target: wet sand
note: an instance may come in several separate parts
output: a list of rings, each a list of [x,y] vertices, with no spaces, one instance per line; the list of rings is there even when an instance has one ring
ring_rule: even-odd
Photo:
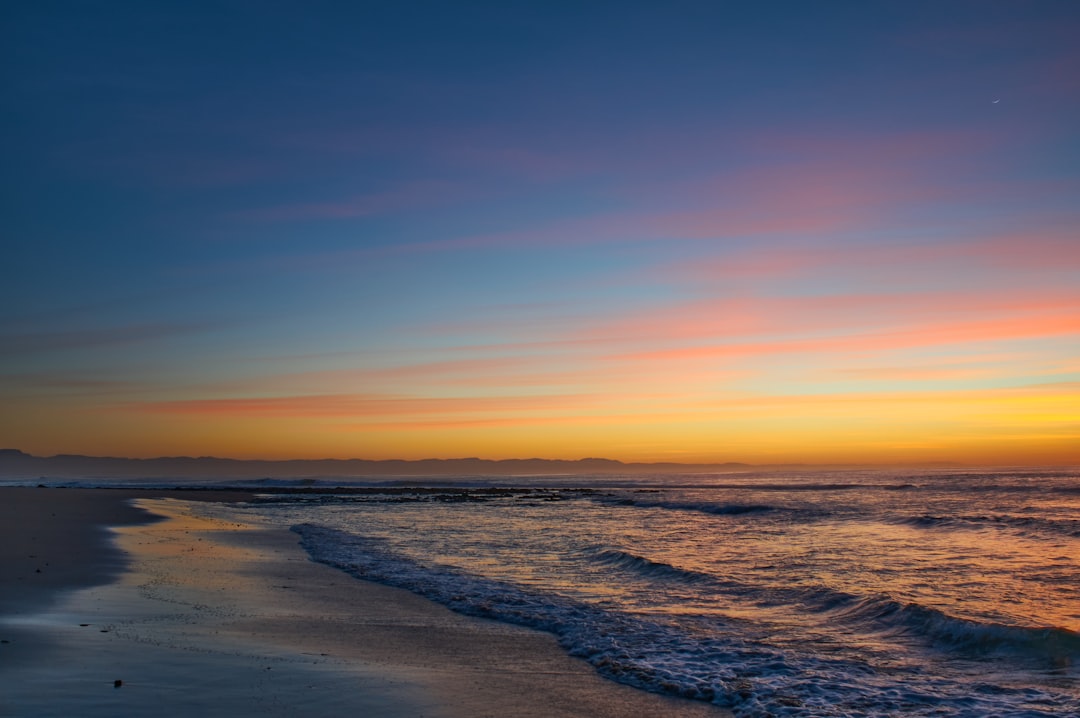
[[[331,715],[480,717],[485,716],[672,716],[679,718],[730,715],[712,706],[650,694],[602,679],[585,662],[567,656],[548,633],[459,615],[408,592],[363,581],[309,560],[292,533],[195,516],[188,500],[237,500],[244,495],[157,491],[2,488],[0,494],[0,641],[0,716],[137,716]]]

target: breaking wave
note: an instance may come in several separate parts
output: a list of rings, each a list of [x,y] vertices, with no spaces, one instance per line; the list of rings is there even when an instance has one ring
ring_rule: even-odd
[[[738,718],[773,716],[856,716],[899,715],[974,718],[989,715],[1051,716],[1078,713],[1080,699],[1048,690],[987,685],[983,689],[945,677],[916,674],[906,677],[879,671],[865,661],[805,648],[785,647],[745,632],[739,621],[713,616],[651,616],[625,612],[556,593],[480,576],[456,567],[413,559],[394,550],[389,542],[309,523],[292,526],[312,558],[358,577],[409,590],[468,615],[494,619],[551,632],[570,654],[583,658],[608,678],[647,690],[706,701],[731,708]],[[792,588],[775,597],[802,606],[808,620],[840,624],[884,637],[918,636],[928,638],[935,648],[953,652],[1041,654],[1066,663],[1080,659],[1080,637],[1070,631],[986,624],[955,618],[928,607],[901,603],[885,597],[860,597],[824,588]],[[593,547],[584,557],[594,565],[655,580],[698,584],[714,578],[613,547]],[[754,587],[742,583],[738,591],[752,591]]]

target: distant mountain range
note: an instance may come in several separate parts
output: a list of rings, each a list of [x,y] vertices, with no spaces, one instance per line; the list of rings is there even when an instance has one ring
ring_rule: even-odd
[[[324,459],[272,460],[245,460],[211,457],[166,457],[143,459],[73,455],[34,456],[15,449],[0,449],[0,477],[25,479],[48,478],[287,478],[328,477],[546,475],[575,474],[684,473],[706,471],[721,471],[748,468],[752,465],[734,462],[715,464],[650,463],[628,463],[602,458],[586,458],[578,460],[522,459],[493,460],[472,458],[407,460]]]

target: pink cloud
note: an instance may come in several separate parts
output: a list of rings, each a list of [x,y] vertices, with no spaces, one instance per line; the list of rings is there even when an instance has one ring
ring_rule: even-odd
[[[986,367],[967,367],[917,366],[915,367],[881,367],[849,368],[833,370],[831,374],[847,379],[895,382],[922,381],[956,381],[1008,376],[1010,372]]]
[[[604,361],[601,353],[585,354],[566,353],[561,355],[537,354],[525,356],[479,358],[370,369],[346,369],[271,376],[222,388],[226,390],[286,391],[290,389],[311,391],[336,387],[407,386],[413,392],[446,386],[478,388],[543,387],[587,387],[590,394],[612,389],[621,394],[630,383],[640,387],[672,382],[670,378],[654,376],[630,366],[615,367]],[[692,375],[684,374],[677,378],[678,382],[694,381],[732,382],[750,375],[746,370],[723,370],[710,368]]]
[[[945,157],[967,157],[993,144],[992,138],[931,134],[882,138],[831,138],[773,137],[759,140],[773,151],[786,146],[798,158],[803,148],[801,160],[761,166],[744,167],[723,175],[676,186],[648,186],[631,191],[626,198],[650,208],[552,222],[536,229],[434,241],[421,248],[444,249],[512,246],[517,244],[576,245],[640,239],[709,239],[739,237],[819,237],[870,228],[896,228],[896,212],[911,206],[935,205],[995,195],[1016,196],[1016,186],[961,185],[942,181],[935,161]]]
[[[972,250],[969,257],[975,262],[991,264],[1008,269],[1032,269],[1039,270],[1056,268],[1080,271],[1080,232],[1074,227],[1068,229],[1034,230],[1000,235],[973,242],[969,246]]]
[[[626,361],[669,361],[742,359],[767,356],[780,357],[819,353],[841,353],[860,355],[903,349],[951,346],[1080,335],[1080,314],[1074,310],[1031,316],[1027,315],[998,319],[928,323],[908,328],[885,331],[870,331],[817,338],[750,342],[735,342],[625,353],[611,358]]]
[[[700,282],[827,275],[867,276],[868,271],[895,275],[902,267],[917,271],[922,267],[955,266],[970,275],[972,268],[1021,270],[1080,269],[1080,244],[1069,230],[1048,227],[973,238],[891,243],[834,243],[822,244],[790,243],[778,245],[741,247],[724,255],[679,262],[657,270],[659,276],[678,282]]]
[[[445,236],[422,242],[322,253],[288,260],[290,267],[333,268],[379,256],[482,249],[546,246],[566,247],[640,240],[701,240],[766,238],[776,241],[834,241],[837,236],[864,231],[895,231],[912,225],[910,211],[973,201],[1006,200],[1045,189],[972,180],[954,181],[941,168],[942,162],[966,162],[1002,142],[999,136],[970,133],[898,133],[878,135],[782,134],[764,131],[747,143],[757,160],[722,174],[683,182],[631,183],[616,190],[628,208],[584,217],[557,218],[525,228],[480,235]],[[476,196],[471,189],[435,182],[420,182],[366,196],[249,211],[241,216],[261,221],[285,221],[314,218],[352,218],[456,202]],[[529,171],[573,174],[574,164],[549,154],[479,142],[465,143],[462,152],[513,158],[533,167]],[[777,257],[749,262],[745,271],[767,273],[791,270],[779,265],[792,261]]]
[[[348,368],[268,376],[214,389],[221,392],[302,393],[398,387],[407,392],[441,391],[446,387],[478,389],[519,387],[586,388],[591,392],[625,391],[625,387],[735,384],[759,372],[750,361],[765,358],[787,361],[809,354],[848,354],[844,363],[898,351],[941,347],[960,351],[971,362],[988,351],[975,345],[1080,335],[1080,293],[1049,289],[1017,296],[997,291],[835,295],[808,297],[742,297],[684,302],[649,311],[585,320],[544,340],[468,345],[444,349],[463,357],[396,366]]]
[[[879,223],[881,207],[894,203],[904,195],[896,186],[882,184],[882,179],[856,175],[825,178],[816,170],[784,171],[741,187],[737,178],[727,181],[731,188],[726,191],[711,182],[708,193],[712,198],[699,200],[705,207],[678,210],[666,209],[635,210],[558,220],[530,229],[434,240],[395,249],[399,252],[414,252],[501,248],[519,246],[576,246],[627,241],[667,239],[702,240],[728,237],[777,236],[816,236],[874,226]],[[671,198],[657,197],[653,205],[669,203]]]
[[[581,337],[603,342],[627,344],[693,342],[791,336],[804,337],[826,332],[830,334],[857,332],[908,331],[941,321],[974,321],[986,317],[998,319],[1013,317],[1037,319],[1042,316],[1080,314],[1080,292],[1047,289],[1019,294],[1004,294],[995,290],[926,292],[922,293],[838,294],[811,296],[742,296],[698,299],[619,316],[601,318],[578,330]]]

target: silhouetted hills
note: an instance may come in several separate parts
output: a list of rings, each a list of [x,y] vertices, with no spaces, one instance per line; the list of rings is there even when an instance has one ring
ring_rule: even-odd
[[[660,473],[674,473],[729,470],[750,467],[743,463],[703,464],[656,463],[626,463],[606,458],[588,458],[577,460],[557,460],[536,458],[495,460],[476,458],[408,460],[377,460],[351,459],[245,460],[211,457],[164,457],[145,459],[88,456],[63,454],[50,457],[33,456],[16,449],[0,449],[0,476],[10,478],[261,478],[421,476],[465,476]]]

